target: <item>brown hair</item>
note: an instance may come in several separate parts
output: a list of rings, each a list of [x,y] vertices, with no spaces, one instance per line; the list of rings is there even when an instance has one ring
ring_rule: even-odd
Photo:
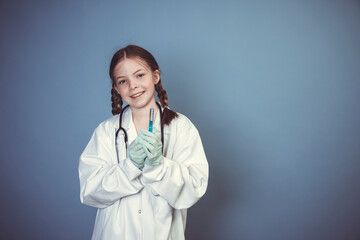
[[[129,45],[117,51],[112,58],[110,65],[109,73],[112,83],[111,95],[112,107],[112,114],[115,115],[121,113],[122,107],[123,102],[121,97],[115,89],[116,82],[114,74],[114,70],[116,65],[122,60],[126,58],[133,58],[140,59],[148,65],[152,72],[159,70],[160,73],[159,67],[155,59],[150,52],[138,46],[134,45]],[[154,86],[161,105],[164,109],[163,112],[163,116],[161,120],[163,125],[169,125],[174,118],[178,117],[178,114],[168,108],[168,97],[165,89],[162,87],[161,78],[158,83]]]

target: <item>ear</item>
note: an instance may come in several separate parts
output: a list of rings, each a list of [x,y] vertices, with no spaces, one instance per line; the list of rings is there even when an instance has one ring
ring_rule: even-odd
[[[154,81],[155,86],[160,80],[160,74],[159,70],[155,70],[153,73]]]
[[[114,84],[113,87],[117,92],[121,97],[120,92],[118,88],[117,84]]]

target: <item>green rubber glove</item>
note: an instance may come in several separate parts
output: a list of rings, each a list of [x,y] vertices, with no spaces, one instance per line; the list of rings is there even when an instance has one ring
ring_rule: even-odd
[[[138,138],[137,138],[130,144],[129,149],[129,158],[135,166],[142,170],[144,166],[144,162],[147,155],[146,154],[144,150],[144,149],[140,143],[138,143]]]
[[[162,143],[161,141],[156,134],[158,129],[154,128],[152,133],[146,130],[142,129],[141,128],[141,132],[139,133],[137,141],[141,144],[144,150],[146,155],[146,159],[145,162],[146,164],[151,166],[158,165],[163,158],[162,151]]]

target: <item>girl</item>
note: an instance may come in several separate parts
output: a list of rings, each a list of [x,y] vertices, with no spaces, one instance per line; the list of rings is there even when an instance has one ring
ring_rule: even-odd
[[[117,239],[144,239],[149,240],[184,239],[187,209],[196,203],[204,194],[207,188],[208,178],[208,165],[200,137],[196,128],[185,116],[169,109],[166,91],[162,87],[159,67],[153,56],[147,51],[139,46],[129,45],[115,53],[111,61],[109,74],[112,81],[112,112],[114,116],[102,122],[95,130],[79,161],[80,197],[82,203],[94,207],[98,208],[92,239],[102,239],[106,240]],[[154,132],[148,131],[149,119],[149,111],[152,106],[155,110]],[[155,101],[155,89],[161,105]],[[127,103],[128,107],[122,108],[123,100]]]

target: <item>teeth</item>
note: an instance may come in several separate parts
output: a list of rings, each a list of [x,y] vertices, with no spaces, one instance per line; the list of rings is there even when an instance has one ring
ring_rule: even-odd
[[[131,96],[133,97],[137,97],[141,95],[142,93],[142,92]]]

